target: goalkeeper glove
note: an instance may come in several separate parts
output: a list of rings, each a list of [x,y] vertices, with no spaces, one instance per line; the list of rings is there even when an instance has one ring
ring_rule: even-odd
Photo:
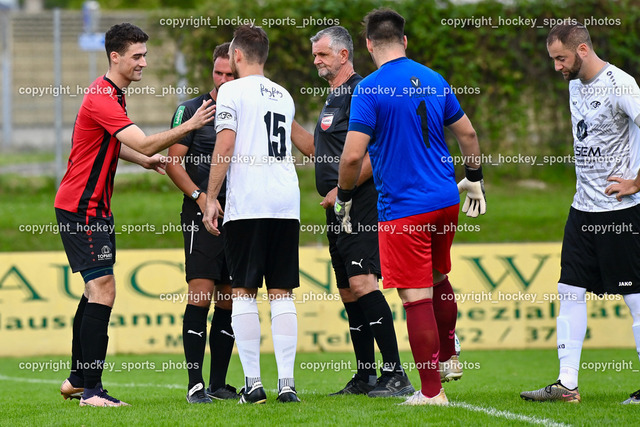
[[[460,194],[465,191],[467,192],[464,204],[463,203],[462,212],[467,214],[467,216],[475,218],[480,214],[484,215],[486,211],[486,201],[483,177],[482,171],[482,167],[476,169],[472,169],[465,165],[465,178],[458,183],[458,189]]]
[[[334,211],[337,219],[341,222],[343,231],[344,231],[348,234],[352,234],[352,226],[350,220],[350,212],[352,205],[352,194],[355,189],[349,190],[343,190],[338,186],[337,194],[334,206]]]

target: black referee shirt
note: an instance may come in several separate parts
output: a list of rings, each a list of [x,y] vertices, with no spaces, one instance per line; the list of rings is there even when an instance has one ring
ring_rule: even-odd
[[[190,133],[177,143],[188,146],[188,151],[184,158],[185,170],[193,182],[203,191],[207,190],[212,155],[216,140],[215,118],[201,128]],[[202,95],[184,102],[178,107],[173,117],[171,127],[175,127],[188,120],[192,117],[203,102],[212,98],[208,92]],[[225,199],[226,195],[226,178],[223,182],[218,199]]]
[[[339,163],[345,142],[349,124],[350,106],[352,95],[356,86],[362,79],[361,75],[355,74],[344,83],[332,91],[325,103],[314,132],[315,150],[315,165],[316,187],[320,195],[324,197],[331,190],[337,186],[338,181]]]

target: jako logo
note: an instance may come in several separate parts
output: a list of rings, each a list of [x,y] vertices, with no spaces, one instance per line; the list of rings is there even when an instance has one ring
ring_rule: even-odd
[[[633,286],[633,282],[631,281],[627,281],[623,282],[619,282],[618,286]]]

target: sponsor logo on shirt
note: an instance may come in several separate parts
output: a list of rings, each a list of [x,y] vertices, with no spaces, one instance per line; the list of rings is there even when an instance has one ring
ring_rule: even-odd
[[[261,95],[265,97],[265,93],[270,99],[278,99],[283,98],[284,95],[281,91],[274,87],[267,87],[262,84],[260,86]]]
[[[185,108],[185,106],[180,106],[176,112],[173,123],[173,127],[175,127],[181,124]]]

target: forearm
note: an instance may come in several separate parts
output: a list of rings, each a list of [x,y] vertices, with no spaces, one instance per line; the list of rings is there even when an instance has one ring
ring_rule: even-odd
[[[292,142],[304,156],[312,156],[315,152],[315,148],[313,135],[307,131],[300,125],[294,120],[292,124],[291,131],[291,138]]]
[[[357,183],[358,187],[364,183],[369,180],[372,176],[372,167],[370,159],[369,153],[367,152],[362,162],[360,173]]]
[[[363,159],[354,157],[346,157],[344,152],[340,161],[338,186],[345,190],[351,190],[356,186],[362,165]]]
[[[464,160],[465,165],[471,168],[476,169],[481,166],[481,152],[477,135],[475,133],[463,136],[458,139],[459,146]]]
[[[224,180],[226,176],[229,166],[228,156],[219,152],[220,156],[223,156],[223,160],[215,165],[212,162],[212,167],[211,167],[208,185],[207,198],[207,203],[211,203],[216,200],[218,196]],[[214,157],[217,155],[214,149]]]
[[[363,160],[367,155],[367,146],[370,140],[370,136],[364,133],[356,131],[348,131],[340,161],[338,186],[344,190],[350,190],[355,187],[361,172]]]
[[[167,148],[179,141],[195,129],[188,121],[176,127],[163,132],[158,133],[151,135],[145,136],[140,143],[140,149],[139,151],[145,154],[150,155],[154,154]]]
[[[469,119],[465,114],[456,122],[448,126],[455,136],[458,142],[460,150],[464,160],[464,164],[470,168],[475,169],[479,168],[481,165],[481,153],[477,135]]]
[[[138,126],[134,125],[127,127],[115,135],[125,145],[143,155],[152,156],[156,153],[163,150],[184,138],[190,132],[196,128],[191,120],[180,125],[163,132],[147,136]]]
[[[177,163],[172,162],[167,165],[166,171],[170,178],[179,189],[186,195],[190,197],[194,191],[200,189],[192,180],[182,165],[183,164]]]
[[[131,148],[124,144],[121,144],[121,147],[119,157],[120,159],[134,163],[146,168],[148,167],[149,163],[149,157]]]
[[[218,196],[230,165],[230,160],[234,153],[235,141],[235,132],[228,130],[224,130],[218,134],[217,141],[212,156],[212,161],[210,171],[207,194],[207,203],[213,203]]]

